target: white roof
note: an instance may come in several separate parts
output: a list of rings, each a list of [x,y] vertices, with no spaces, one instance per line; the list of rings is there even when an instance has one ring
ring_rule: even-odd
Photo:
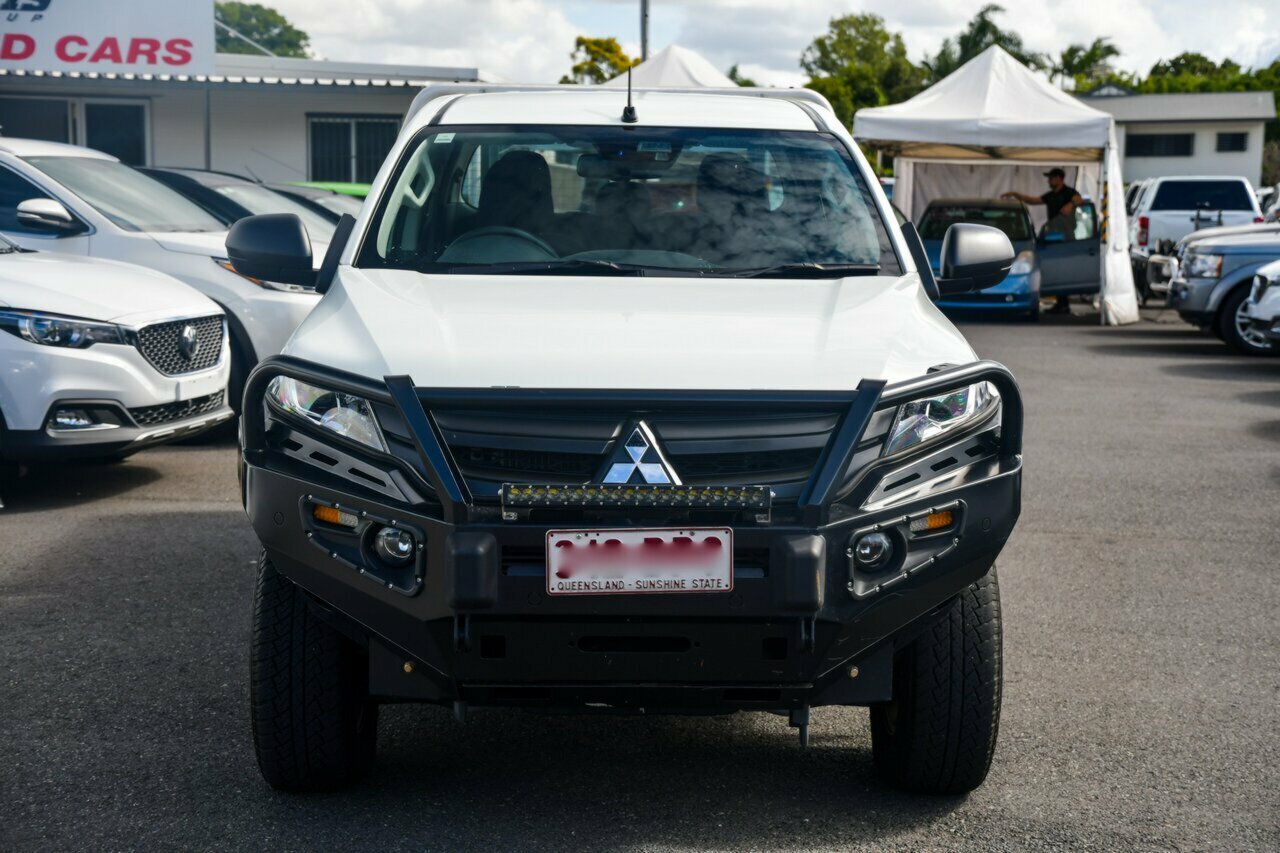
[[[537,90],[480,92],[464,94],[447,104],[445,116],[440,123],[452,125],[480,124],[557,125],[623,125],[620,118],[627,100],[625,91],[595,87],[566,86]],[[675,92],[656,90],[633,91],[632,100],[638,119],[637,127],[653,126],[801,130],[816,131],[814,119],[793,100],[728,94]],[[404,132],[412,132],[432,119],[435,110],[417,110],[416,106],[410,110],[413,119]]]
[[[1063,162],[1071,160],[1097,160],[1108,139],[1113,120],[1110,115],[1085,104],[1049,83],[1042,75],[1035,74],[998,46],[992,46],[950,75],[904,103],[860,110],[855,116],[854,136],[863,141],[905,156],[953,158],[983,157]]]
[[[1216,121],[1269,121],[1277,116],[1272,92],[1218,92],[1081,96],[1080,100],[1090,106],[1108,113],[1123,122]]]
[[[22,158],[31,157],[76,157],[111,160],[117,160],[113,156],[94,149],[69,144],[22,138],[13,138],[0,136],[0,150]]]
[[[738,85],[698,53],[676,45],[671,45],[631,69],[633,87],[655,88],[664,87],[684,88],[701,87],[718,88]],[[627,73],[603,83],[604,86],[623,87],[627,86]]]

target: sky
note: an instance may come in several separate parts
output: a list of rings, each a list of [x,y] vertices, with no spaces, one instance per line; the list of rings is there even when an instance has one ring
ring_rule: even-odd
[[[568,69],[575,36],[616,36],[631,55],[639,54],[639,0],[265,0],[311,36],[313,51],[322,59],[478,68],[505,79],[521,82],[556,82]],[[650,52],[674,43],[700,52],[723,71],[738,63],[744,74],[765,85],[801,85],[806,80],[797,63],[801,53],[834,16],[866,11],[883,16],[890,31],[901,32],[913,60],[935,53],[944,38],[958,32],[986,0],[650,0]],[[1005,0],[1006,12],[996,19],[1005,27],[1019,32],[1030,49],[1055,55],[1068,45],[1106,36],[1123,51],[1118,67],[1144,74],[1155,61],[1191,50],[1218,60],[1228,57],[1246,67],[1268,64],[1280,55],[1280,0]]]

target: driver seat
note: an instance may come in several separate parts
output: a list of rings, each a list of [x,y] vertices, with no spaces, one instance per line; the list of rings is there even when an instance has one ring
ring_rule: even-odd
[[[508,152],[491,167],[483,178],[478,208],[480,227],[512,227],[544,238],[553,224],[554,210],[549,167],[545,159],[535,152],[518,150]]]

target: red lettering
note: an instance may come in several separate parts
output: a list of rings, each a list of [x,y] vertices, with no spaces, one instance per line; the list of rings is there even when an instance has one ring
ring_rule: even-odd
[[[101,43],[88,60],[91,63],[97,63],[104,60],[118,64],[123,63],[123,58],[118,40],[114,37],[106,37]]]
[[[32,56],[36,47],[35,41],[28,35],[16,33],[6,33],[0,43],[0,59],[9,60],[23,60]]]
[[[185,65],[191,62],[193,45],[191,41],[186,39],[169,39],[164,45],[167,55],[163,57],[163,62],[169,65]]]
[[[161,47],[161,41],[151,38],[135,38],[130,41],[126,62],[134,65],[144,58],[147,65],[155,65],[159,61],[157,54]]]
[[[82,48],[88,48],[88,42],[85,38],[75,35],[70,35],[60,38],[55,45],[55,54],[61,61],[70,63],[81,62],[87,57],[87,52],[72,53],[68,48],[73,45]]]

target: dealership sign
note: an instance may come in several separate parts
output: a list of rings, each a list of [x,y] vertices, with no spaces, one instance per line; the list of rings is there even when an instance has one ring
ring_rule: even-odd
[[[186,74],[211,74],[214,70],[214,33],[213,2],[194,0],[0,0],[0,68],[44,71],[116,72]]]

